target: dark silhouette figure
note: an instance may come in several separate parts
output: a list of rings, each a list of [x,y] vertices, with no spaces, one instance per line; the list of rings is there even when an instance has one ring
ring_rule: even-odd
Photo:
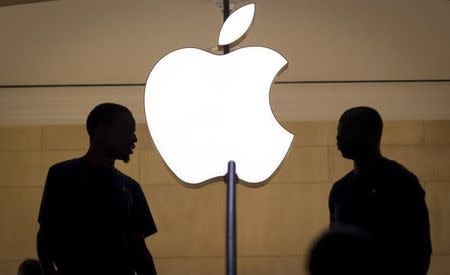
[[[131,113],[126,107],[111,103],[105,103],[97,106],[91,111],[87,119],[87,129],[90,139],[90,147],[83,157],[60,162],[49,168],[38,220],[40,224],[37,241],[38,254],[45,275],[81,275],[99,274],[118,275],[147,275],[156,274],[153,259],[143,239],[157,232],[156,227],[142,189],[136,181],[117,170],[114,166],[116,159],[128,162],[137,141],[135,134],[135,122]]]
[[[312,247],[308,255],[307,265],[310,275],[381,275],[374,265],[374,259],[375,253],[374,244],[368,235],[363,233],[352,227],[335,227],[322,234]]]
[[[42,275],[41,266],[38,260],[36,259],[25,259],[20,265],[18,271],[18,275]]]
[[[376,244],[376,256],[372,264],[380,267],[380,274],[394,274],[425,275],[429,267],[431,252],[431,244],[428,212],[425,200],[425,193],[416,176],[400,164],[382,156],[380,149],[380,143],[383,125],[381,117],[377,111],[369,107],[355,107],[344,112],[339,121],[337,140],[337,145],[343,157],[353,160],[355,168],[334,184],[329,195],[330,225],[341,224],[352,225],[369,234]]]

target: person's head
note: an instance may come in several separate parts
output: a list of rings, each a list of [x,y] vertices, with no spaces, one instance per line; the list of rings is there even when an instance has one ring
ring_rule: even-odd
[[[42,275],[41,267],[39,261],[36,259],[25,259],[20,265],[18,271],[18,275]]]
[[[310,275],[373,275],[377,274],[378,267],[373,264],[379,264],[375,258],[376,255],[373,242],[366,234],[350,227],[336,227],[322,234],[314,244],[310,250],[307,261],[307,267]]]
[[[361,106],[349,109],[344,112],[340,118],[337,131],[337,145],[343,156],[345,158],[356,160],[360,159],[375,153],[379,153],[383,126],[382,118],[376,110],[370,107]]]
[[[88,115],[86,125],[87,131],[89,135],[91,148],[105,154],[106,157],[113,159],[119,159],[128,162],[134,148],[137,141],[135,133],[135,121],[129,109],[121,105],[113,103],[102,103],[94,108]]]

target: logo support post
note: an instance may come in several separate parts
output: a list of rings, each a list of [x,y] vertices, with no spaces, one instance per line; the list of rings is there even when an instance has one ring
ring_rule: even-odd
[[[226,275],[236,275],[237,271],[236,240],[236,188],[238,180],[236,173],[236,165],[234,161],[228,161],[228,172],[225,176],[225,181],[227,185],[227,207],[226,222],[227,226],[226,231]]]

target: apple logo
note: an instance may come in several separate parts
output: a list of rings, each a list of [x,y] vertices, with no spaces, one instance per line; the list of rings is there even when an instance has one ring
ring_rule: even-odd
[[[144,99],[146,120],[151,137],[160,155],[170,170],[182,181],[189,184],[197,184],[223,177],[227,172],[227,163],[232,160],[236,162],[236,172],[240,180],[249,183],[260,183],[266,181],[277,169],[289,151],[294,136],[282,127],[272,113],[269,95],[272,82],[279,72],[288,65],[286,59],[274,50],[258,46],[239,48],[224,55],[218,55],[196,48],[185,48],[173,51],[165,56],[154,66],[147,80]],[[255,3],[244,6],[232,13],[224,23],[219,35],[219,46],[233,44],[244,35],[252,23],[255,10]]]

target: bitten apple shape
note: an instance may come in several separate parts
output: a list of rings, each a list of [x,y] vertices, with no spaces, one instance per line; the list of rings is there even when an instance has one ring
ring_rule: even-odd
[[[145,91],[145,112],[150,134],[159,153],[170,170],[182,181],[191,184],[197,184],[219,177],[223,177],[227,172],[227,163],[231,160],[236,161],[236,171],[240,180],[250,183],[259,183],[268,179],[277,169],[285,157],[292,143],[293,135],[287,131],[278,123],[271,110],[269,94],[272,83],[277,74],[288,64],[285,58],[275,51],[267,48],[257,46],[241,48],[224,55],[217,55],[195,48],[185,48],[174,51],[163,57],[153,68],[148,78]],[[254,15],[254,4],[249,4],[235,11],[224,24],[219,39],[219,44],[226,38],[225,44],[231,44],[243,35],[250,25]],[[238,27],[229,28],[233,24]]]

